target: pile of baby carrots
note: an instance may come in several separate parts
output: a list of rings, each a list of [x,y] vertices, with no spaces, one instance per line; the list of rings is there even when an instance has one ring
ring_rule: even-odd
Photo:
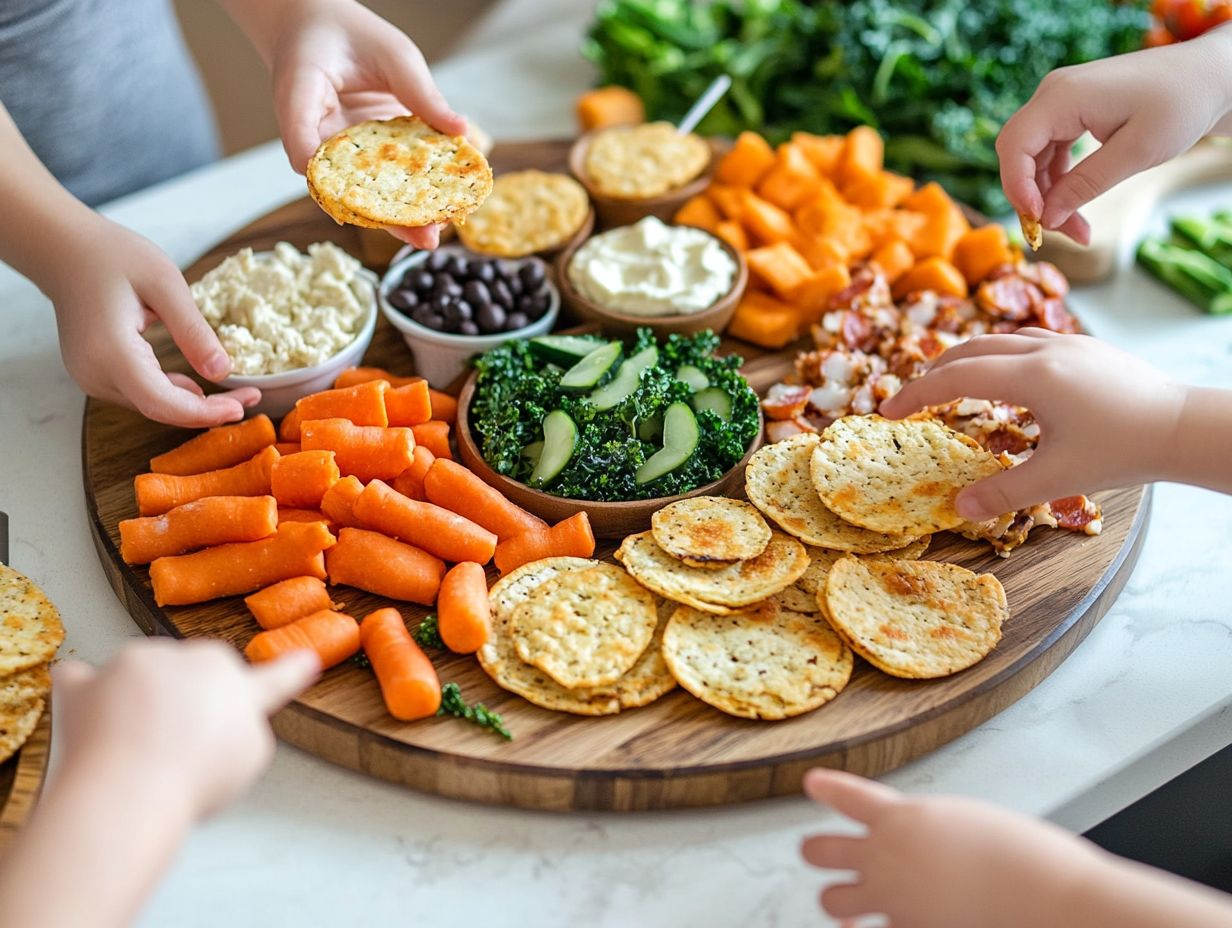
[[[188,605],[241,594],[261,629],[244,650],[251,661],[267,661],[294,649],[311,648],[329,668],[364,650],[376,673],[388,709],[397,719],[410,720],[434,715],[441,701],[439,679],[395,608],[378,609],[360,621],[338,610],[326,584],[349,586],[394,600],[436,606],[441,641],[456,653],[472,653],[487,641],[489,622],[486,564],[493,561],[501,574],[547,556],[592,556],[596,544],[584,511],[552,526],[517,506],[451,458],[450,435],[457,401],[416,377],[400,377],[375,367],[343,371],[331,389],[302,397],[277,427],[265,415],[205,432],[150,461],[150,470],[133,481],[139,517],[119,522],[121,558],[132,565],[148,564],[155,600],[161,606]]]

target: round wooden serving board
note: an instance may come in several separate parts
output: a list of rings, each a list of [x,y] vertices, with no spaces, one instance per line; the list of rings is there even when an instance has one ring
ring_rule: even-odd
[[[45,708],[36,728],[22,747],[0,766],[0,856],[5,852],[28,817],[40,794],[49,759],[51,738],[51,708]]]
[[[1137,559],[1149,507],[1145,489],[1101,493],[1105,531],[1095,538],[1042,529],[1008,559],[996,558],[987,546],[939,535],[928,556],[995,573],[1005,586],[1012,613],[999,646],[982,664],[937,682],[893,679],[858,661],[851,685],[830,704],[802,717],[780,722],[745,721],[726,716],[679,689],[647,707],[604,718],[584,718],[542,710],[494,686],[472,657],[432,653],[442,681],[458,682],[465,697],[501,712],[515,737],[511,743],[454,718],[401,724],[386,713],[372,672],[347,663],[330,671],[316,686],[273,718],[279,736],[332,762],[444,796],[549,810],[636,810],[724,804],[797,792],[804,769],[820,764],[871,775],[892,769],[968,731],[1027,693],[1070,654],[1114,601]],[[242,648],[258,629],[239,597],[185,608],[160,609],[153,601],[146,569],[126,566],[119,557],[117,522],[136,515],[131,482],[153,456],[186,439],[189,433],[150,423],[132,412],[90,400],[83,423],[83,465],[86,499],[98,552],[117,595],[147,634],[223,638]],[[306,199],[275,211],[224,241],[186,272],[191,281],[241,247],[265,248],[282,239],[300,247],[329,238],[357,255],[366,254],[358,230],[338,227]],[[563,169],[567,143],[539,142],[499,145],[491,158],[498,171],[527,167]],[[742,342],[727,342],[723,348],[746,356],[745,374],[759,393],[791,369],[795,350],[767,354]],[[382,322],[365,362],[410,374],[411,358],[397,333]],[[359,618],[383,601],[378,598],[339,586],[335,595]],[[428,609],[401,604],[412,628]],[[164,339],[155,346],[168,360],[176,357]]]

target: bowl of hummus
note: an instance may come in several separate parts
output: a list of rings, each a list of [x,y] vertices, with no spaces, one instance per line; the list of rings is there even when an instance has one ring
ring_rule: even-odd
[[[372,339],[377,319],[377,276],[332,242],[310,244],[304,253],[289,243],[279,242],[271,251],[256,252],[248,247],[227,258],[191,286],[191,292],[206,321],[211,325],[232,361],[232,372],[221,384],[226,387],[254,386],[263,392],[257,410],[276,417],[290,410],[301,396],[330,387],[340,371],[359,364]]]
[[[700,228],[665,224],[651,215],[633,224],[610,229],[564,251],[557,260],[557,274],[563,303],[579,320],[600,323],[615,334],[633,333],[640,327],[649,327],[659,334],[692,334],[708,328],[720,333],[729,322],[747,286],[748,270],[743,256],[723,240]]]

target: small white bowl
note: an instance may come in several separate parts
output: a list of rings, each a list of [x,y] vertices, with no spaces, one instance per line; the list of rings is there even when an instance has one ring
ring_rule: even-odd
[[[379,280],[376,274],[366,269],[360,269],[357,274],[367,280],[373,289],[374,297],[361,327],[354,339],[337,353],[319,365],[263,375],[230,375],[221,382],[221,386],[228,389],[250,386],[258,388],[262,394],[260,402],[248,412],[249,416],[263,413],[276,418],[290,411],[298,399],[306,395],[332,387],[334,381],[343,370],[359,365],[373,338],[378,317],[376,293],[379,287]]]
[[[427,380],[432,387],[445,390],[465,369],[471,357],[511,340],[535,337],[549,332],[555,323],[560,310],[560,294],[552,279],[551,268],[539,258],[531,257],[508,260],[520,265],[530,261],[539,262],[543,267],[548,287],[549,305],[545,313],[531,324],[520,329],[488,335],[472,336],[440,332],[421,325],[391,305],[387,299],[388,293],[399,285],[406,272],[427,260],[430,251],[413,251],[397,256],[383,277],[378,292],[380,307],[387,320],[401,333],[414,358],[416,372]],[[446,245],[436,250],[449,254],[458,254],[470,259],[491,257],[476,254],[459,245]]]

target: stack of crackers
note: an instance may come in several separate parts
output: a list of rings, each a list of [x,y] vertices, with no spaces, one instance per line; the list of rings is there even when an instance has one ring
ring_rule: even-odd
[[[0,563],[0,761],[6,760],[22,746],[34,730],[42,714],[51,689],[50,664],[64,638],[64,631],[57,611],[38,587],[26,577]]]

